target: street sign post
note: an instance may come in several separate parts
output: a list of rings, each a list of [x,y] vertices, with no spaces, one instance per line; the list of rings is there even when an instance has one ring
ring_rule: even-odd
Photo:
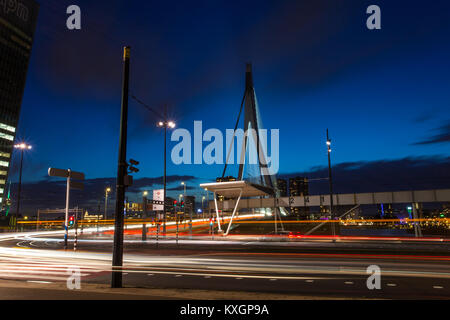
[[[164,189],[156,189],[158,190],[153,190],[153,201],[162,201],[160,202],[162,203],[158,204],[153,203],[153,210],[156,211],[163,211],[164,209]]]
[[[68,233],[68,222],[69,204],[70,188],[79,189],[83,189],[84,187],[83,183],[74,181],[72,183],[70,179],[80,180],[84,180],[85,176],[84,173],[73,171],[69,169],[65,169],[49,168],[48,171],[49,176],[63,177],[67,179],[66,198],[65,222],[64,225],[65,230],[64,243],[64,249],[67,249]]]

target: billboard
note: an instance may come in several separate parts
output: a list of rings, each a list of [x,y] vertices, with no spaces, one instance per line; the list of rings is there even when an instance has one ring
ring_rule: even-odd
[[[164,189],[155,189],[157,190],[153,190],[153,200],[165,201],[164,200]],[[164,206],[159,204],[153,204],[153,211],[162,211],[164,210]]]

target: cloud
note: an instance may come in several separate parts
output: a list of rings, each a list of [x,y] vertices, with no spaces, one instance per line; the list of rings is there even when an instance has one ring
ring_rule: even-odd
[[[35,214],[38,209],[51,208],[65,208],[66,183],[64,179],[45,179],[37,182],[22,183],[21,200],[21,211],[25,214]],[[97,178],[95,179],[88,179],[84,181],[84,190],[71,190],[70,197],[70,206],[97,211],[99,206],[103,208],[105,191],[106,187],[111,187],[109,206],[114,206],[115,198],[115,192],[116,178]],[[128,196],[139,193],[144,190],[162,186],[163,181],[163,177],[154,177],[150,178],[141,178],[133,180],[133,185],[126,190]],[[179,184],[183,181],[190,181],[198,179],[194,176],[182,175],[170,175],[166,177],[167,185],[175,183]],[[17,195],[18,183],[13,183],[11,187],[11,195],[13,198]],[[15,202],[11,212],[15,212]]]
[[[333,188],[334,192],[340,193],[376,192],[389,191],[412,190],[441,189],[450,187],[450,157],[408,157],[403,159],[389,160],[350,162],[338,164],[332,167]],[[328,167],[314,167],[311,171],[283,174],[278,177],[286,179],[296,176],[302,176],[307,177],[311,180],[309,184],[309,190],[310,194],[324,194],[329,192],[329,185],[327,179],[322,180],[312,180],[312,179],[328,178]]]
[[[184,191],[185,187],[182,185],[179,186],[170,188],[167,188],[167,191]],[[186,186],[186,190],[197,190],[198,188],[199,187]]]
[[[425,145],[430,144],[445,143],[449,143],[450,141],[450,120],[445,124],[437,128],[433,129],[433,131],[437,131],[440,132],[436,134],[429,137],[424,140],[414,143],[412,144],[415,145]]]

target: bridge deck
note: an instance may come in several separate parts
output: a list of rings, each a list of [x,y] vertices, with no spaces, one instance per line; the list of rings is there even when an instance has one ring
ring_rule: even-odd
[[[333,205],[346,205],[383,204],[406,203],[448,202],[450,201],[450,189],[437,189],[433,190],[402,191],[388,192],[364,193],[338,194],[333,195]],[[326,206],[330,205],[330,195],[312,195],[310,196],[282,197],[276,199],[276,205],[279,207],[301,207]],[[261,199],[241,199],[238,205],[238,209],[255,208],[269,208],[274,206],[274,198],[263,198]],[[235,207],[236,200],[226,200],[218,203],[220,209],[226,210]],[[214,202],[209,203],[210,208],[214,208]]]

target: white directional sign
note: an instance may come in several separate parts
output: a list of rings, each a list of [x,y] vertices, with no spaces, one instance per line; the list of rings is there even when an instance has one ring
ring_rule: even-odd
[[[84,173],[73,171],[65,169],[49,168],[48,171],[49,176],[53,176],[62,177],[66,178],[69,177],[69,171],[70,173],[70,177],[71,179],[80,180],[84,180],[85,178]]]
[[[79,180],[84,180],[84,173],[73,171],[69,169],[65,169],[49,168],[48,171],[49,176],[63,177],[67,179],[66,197],[65,224],[64,222],[65,231],[64,244],[64,248],[67,249],[68,235],[68,223],[69,205],[69,201],[70,189],[83,189],[85,185],[81,182],[71,181],[72,179]]]
[[[164,189],[156,189],[158,190],[153,190],[153,200],[164,201]],[[160,211],[164,210],[164,206],[159,204],[153,204],[153,210],[156,211]]]

